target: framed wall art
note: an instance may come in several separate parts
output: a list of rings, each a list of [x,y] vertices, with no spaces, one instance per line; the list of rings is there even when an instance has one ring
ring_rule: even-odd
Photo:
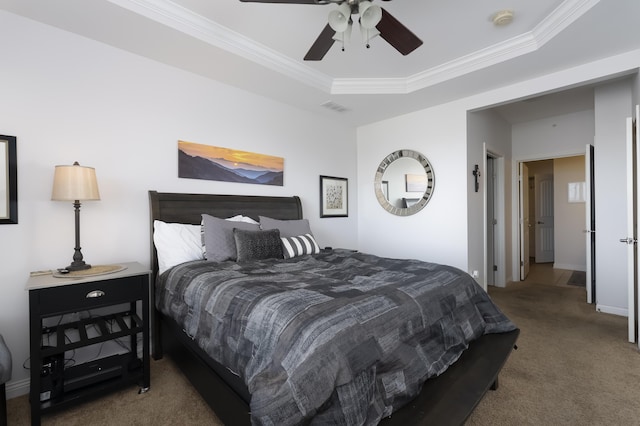
[[[348,217],[348,179],[328,176],[320,176],[320,218],[331,217]]]
[[[178,177],[185,178],[211,180],[229,182],[258,184],[265,185],[283,186],[284,170],[284,158],[244,151],[183,141],[178,141]]]
[[[0,135],[0,224],[18,224],[17,187],[17,165],[16,142],[16,137]]]

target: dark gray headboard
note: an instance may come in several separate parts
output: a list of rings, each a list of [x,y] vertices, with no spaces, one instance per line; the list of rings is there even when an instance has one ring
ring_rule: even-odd
[[[290,197],[260,196],[197,194],[175,193],[163,193],[151,190],[149,194],[150,206],[151,246],[151,253],[152,285],[154,285],[156,275],[158,270],[157,255],[153,241],[153,220],[176,223],[201,224],[201,214],[206,213],[216,217],[225,218],[240,214],[248,216],[258,221],[258,216],[265,216],[281,220],[299,219],[303,217],[300,198],[296,196]]]

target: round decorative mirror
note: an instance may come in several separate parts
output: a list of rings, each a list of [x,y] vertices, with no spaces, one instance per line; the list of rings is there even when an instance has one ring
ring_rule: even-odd
[[[390,213],[401,216],[408,216],[416,213],[425,207],[429,201],[433,192],[435,184],[435,177],[433,169],[427,158],[418,152],[405,149],[396,151],[385,157],[379,165],[375,175],[374,185],[376,197],[381,206]]]

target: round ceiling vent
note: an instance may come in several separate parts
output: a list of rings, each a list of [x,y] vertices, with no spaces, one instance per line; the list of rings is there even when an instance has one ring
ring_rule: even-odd
[[[499,26],[503,26],[508,24],[512,22],[513,18],[513,11],[509,10],[504,10],[497,12],[493,17],[492,22],[493,20],[494,25]]]

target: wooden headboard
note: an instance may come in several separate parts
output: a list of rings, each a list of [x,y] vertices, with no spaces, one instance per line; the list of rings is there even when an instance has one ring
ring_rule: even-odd
[[[149,194],[150,206],[151,246],[151,264],[153,284],[158,270],[157,255],[153,241],[153,223],[155,219],[171,223],[200,224],[203,212],[217,217],[225,218],[241,214],[258,220],[260,215],[282,220],[303,219],[302,208],[300,198],[296,196],[290,197],[260,196],[200,194],[174,193],[163,193],[151,190]]]

